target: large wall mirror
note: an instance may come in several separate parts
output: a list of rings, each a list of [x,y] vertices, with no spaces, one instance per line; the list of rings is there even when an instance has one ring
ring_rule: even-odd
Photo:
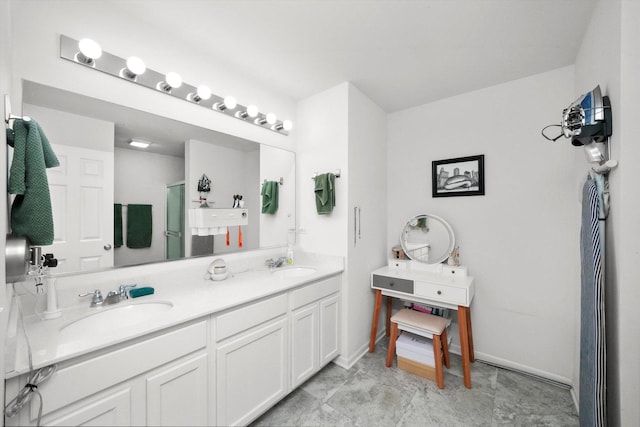
[[[226,253],[286,245],[290,238],[288,230],[295,230],[295,153],[115,104],[28,81],[23,81],[23,114],[31,117],[40,124],[60,160],[60,166],[48,170],[54,220],[54,244],[42,249],[54,254],[60,262],[54,274],[81,272],[178,259],[186,257]],[[210,208],[233,208],[236,196],[242,196],[243,207],[248,210],[248,225],[228,227],[228,233],[205,236],[192,235],[188,222],[188,209],[200,207],[198,182],[204,173],[211,182],[211,191],[205,195]],[[261,213],[261,185],[266,180],[280,182],[278,211],[272,215]],[[144,247],[130,247],[139,236],[128,232],[128,226],[135,227],[136,221],[151,229],[151,239],[143,243]],[[144,209],[151,210],[150,216],[129,216],[129,205],[144,205]],[[130,140],[140,140],[152,143],[146,149],[131,147]],[[123,242],[114,240],[114,230],[122,228]],[[131,206],[132,212],[140,206]]]

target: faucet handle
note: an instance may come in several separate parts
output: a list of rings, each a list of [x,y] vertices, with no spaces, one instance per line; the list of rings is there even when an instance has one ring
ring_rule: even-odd
[[[96,291],[90,292],[82,293],[77,296],[81,297],[92,296],[90,307],[94,307],[102,305],[104,301],[103,295],[99,289],[94,290]]]
[[[129,289],[134,288],[138,285],[134,284],[132,285],[120,285],[118,289],[120,289],[118,291],[120,298],[128,299],[130,297],[129,296],[127,292]]]

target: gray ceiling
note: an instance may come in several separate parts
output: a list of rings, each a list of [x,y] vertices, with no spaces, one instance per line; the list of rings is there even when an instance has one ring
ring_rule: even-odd
[[[265,87],[299,100],[346,81],[352,82],[388,113],[573,64],[584,33],[597,0],[251,0],[155,0],[110,0],[114,6],[165,33],[174,33],[176,38],[216,57],[218,61],[238,70]]]

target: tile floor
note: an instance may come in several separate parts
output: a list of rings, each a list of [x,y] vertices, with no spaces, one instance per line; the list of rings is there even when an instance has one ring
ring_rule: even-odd
[[[331,363],[254,422],[252,426],[361,426],[365,427],[414,426],[578,426],[579,421],[569,390],[528,376],[492,366],[478,361],[472,365],[472,389],[466,389],[463,384],[460,357],[451,353],[451,369],[445,369],[445,388],[440,390],[434,382],[398,369],[395,362],[391,368],[385,368],[386,346],[381,342],[374,353],[368,353],[348,371]]]

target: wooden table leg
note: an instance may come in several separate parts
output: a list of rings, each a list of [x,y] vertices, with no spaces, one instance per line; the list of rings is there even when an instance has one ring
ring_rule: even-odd
[[[475,362],[475,359],[473,342],[472,325],[470,311],[471,310],[467,309],[467,331],[469,346],[469,359],[471,362]]]
[[[390,332],[391,320],[390,322],[392,311],[392,305],[393,299],[391,296],[387,296],[386,313],[386,336],[388,337],[390,336]]]
[[[470,388],[472,387],[471,382],[470,363],[471,363],[469,326],[470,324],[469,318],[470,316],[468,307],[458,306],[458,319],[461,351],[462,355],[462,363],[464,382],[465,387]]]
[[[382,290],[376,290],[375,296],[375,300],[373,316],[370,339],[369,352],[374,352],[375,348],[378,321],[379,319],[379,314],[382,301]]]

